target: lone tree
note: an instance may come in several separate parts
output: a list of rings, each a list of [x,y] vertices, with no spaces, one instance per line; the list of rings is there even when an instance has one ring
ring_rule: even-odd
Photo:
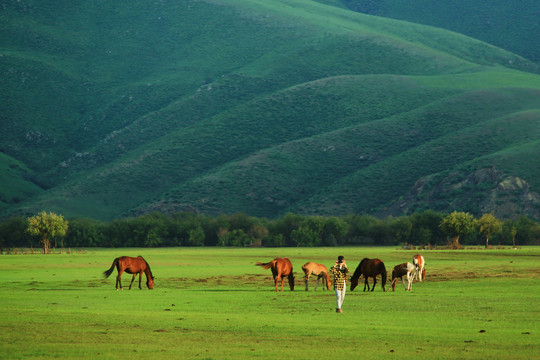
[[[443,232],[444,232],[452,238],[451,247],[455,249],[460,248],[459,239],[460,235],[464,234],[472,230],[474,226],[474,217],[468,213],[455,211],[448,215],[444,218],[439,226]]]
[[[489,243],[489,239],[492,234],[500,233],[502,230],[502,222],[496,218],[493,214],[489,213],[490,214],[485,214],[480,218],[476,221],[476,225],[480,234],[484,234],[486,236],[486,240],[485,247],[488,248]]]
[[[64,220],[63,216],[55,214],[51,212],[49,213],[43,211],[32,217],[28,218],[28,226],[26,230],[31,235],[40,237],[43,251],[44,254],[49,254],[51,246],[50,243],[51,238],[58,236],[65,236],[68,226],[68,221]]]

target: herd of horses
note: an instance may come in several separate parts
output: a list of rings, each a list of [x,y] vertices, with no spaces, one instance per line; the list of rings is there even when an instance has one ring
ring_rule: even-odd
[[[364,291],[374,291],[377,280],[377,276],[381,275],[381,284],[384,292],[387,279],[387,270],[382,260],[364,258],[359,264],[351,278],[351,291],[355,289],[358,285],[360,277],[364,276]],[[418,254],[413,256],[413,263],[407,262],[395,266],[392,271],[392,279],[391,286],[394,291],[398,279],[401,279],[406,291],[412,291],[412,284],[415,279],[422,281],[425,276],[425,262],[422,255]],[[284,279],[288,278],[290,290],[294,290],[294,280],[293,267],[291,261],[287,258],[276,258],[271,261],[266,263],[256,263],[255,266],[260,266],[266,269],[271,269],[274,279],[276,292],[279,292],[279,284],[281,281],[281,291],[283,291]],[[308,281],[311,275],[317,276],[317,281],[315,285],[315,291],[321,279],[327,290],[331,288],[331,282],[328,270],[325,265],[312,262],[308,262],[301,267],[304,273],[305,290],[308,291]],[[373,285],[370,287],[368,279],[373,277]],[[404,283],[406,278],[407,284]]]
[[[123,256],[115,259],[109,269],[104,272],[106,279],[110,276],[116,267],[117,271],[116,284],[116,290],[122,289],[121,279],[121,275],[125,272],[133,275],[129,287],[130,290],[134,281],[139,274],[139,289],[142,289],[141,284],[142,273],[144,273],[147,279],[146,284],[149,289],[153,289],[154,282],[154,278],[149,265],[142,256],[134,257]],[[381,284],[384,292],[387,279],[387,271],[383,262],[379,259],[372,259],[364,258],[359,264],[351,278],[351,291],[355,289],[358,285],[360,277],[364,276],[364,291],[374,291],[377,280],[377,276],[381,275]],[[406,291],[412,291],[412,282],[416,279],[422,281],[425,276],[425,262],[422,255],[418,254],[413,256],[412,263],[406,262],[395,266],[392,271],[392,278],[391,287],[394,292],[398,278],[401,280]],[[259,262],[254,265],[267,269],[271,269],[275,285],[275,291],[279,292],[279,284],[281,281],[281,291],[283,291],[285,277],[288,279],[290,290],[294,290],[294,276],[292,262],[287,258],[276,258],[271,261],[266,263]],[[331,282],[328,270],[325,265],[313,262],[308,262],[301,267],[304,273],[305,289],[308,292],[308,281],[311,275],[317,276],[317,281],[315,287],[316,291],[320,279],[328,291],[331,286]],[[373,277],[373,285],[370,287],[368,279]],[[406,278],[407,284],[404,283]]]

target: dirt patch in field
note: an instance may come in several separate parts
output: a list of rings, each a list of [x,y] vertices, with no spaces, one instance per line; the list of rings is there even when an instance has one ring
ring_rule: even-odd
[[[224,287],[234,287],[241,286],[258,287],[265,286],[274,287],[274,282],[271,273],[258,274],[250,273],[237,276],[216,276],[195,278],[187,277],[180,277],[158,278],[155,283],[155,287],[161,287],[183,289],[195,287],[200,288],[212,288],[217,286]],[[448,267],[435,270],[430,269],[426,269],[426,281],[430,282],[453,281],[457,281],[465,279],[477,279],[509,277],[516,278],[531,278],[540,277],[540,268],[528,269],[522,269],[510,268],[505,265],[489,268],[491,269],[481,268],[465,268],[461,269],[452,267]],[[304,283],[303,274],[297,274],[295,280],[296,288],[304,287]],[[107,281],[99,280],[94,280],[89,283],[89,287],[102,286]],[[316,282],[316,277],[311,277],[308,286],[313,287]],[[283,286],[288,288],[288,281],[286,278]],[[391,279],[391,272],[388,272],[388,283]]]
[[[216,276],[204,278],[189,278],[185,277],[177,278],[166,278],[161,280],[160,282],[168,287],[177,288],[187,288],[195,285],[200,286],[221,286],[254,285],[259,285],[267,282],[271,283],[273,281],[271,276],[260,274],[247,274],[239,276]]]
[[[540,277],[540,268],[519,270],[511,269],[502,266],[497,268],[473,270],[465,269],[461,270],[453,268],[447,268],[431,272],[426,271],[426,281],[430,281],[434,282],[441,281],[452,281],[460,279],[469,279],[492,278],[512,277],[515,278],[531,278]],[[391,272],[388,277],[391,279]]]

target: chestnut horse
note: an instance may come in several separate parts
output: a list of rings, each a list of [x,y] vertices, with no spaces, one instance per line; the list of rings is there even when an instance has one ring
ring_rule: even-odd
[[[391,285],[394,292],[397,280],[399,278],[401,279],[406,291],[412,291],[412,284],[414,279],[414,275],[416,268],[412,263],[406,262],[407,263],[400,264],[395,266],[392,272],[392,281]],[[404,281],[403,276],[406,276],[407,280],[407,286]]]
[[[104,272],[105,278],[108,278],[116,267],[118,274],[116,278],[116,289],[117,291],[120,284],[120,289],[122,289],[121,276],[124,271],[129,274],[133,274],[133,275],[129,288],[130,291],[133,282],[138,274],[139,276],[139,289],[141,289],[141,279],[143,271],[146,275],[147,279],[146,284],[149,289],[153,289],[153,283],[154,277],[151,272],[149,264],[148,264],[141,255],[135,258],[133,257],[122,256],[115,259],[114,260],[110,269]]]
[[[323,277],[326,279],[326,289],[329,290],[331,286],[331,281],[329,276],[327,267],[321,264],[316,263],[312,262],[308,262],[302,266],[302,270],[304,271],[305,277],[304,276],[305,282],[305,290],[308,291],[308,282],[309,278],[312,274],[317,276],[317,280],[314,291],[318,287],[319,280],[323,280],[320,282],[324,283]],[[324,291],[324,286],[323,289]]]
[[[417,278],[421,283],[424,277],[425,279],[425,263],[424,259],[422,255],[417,254],[413,256],[413,264],[416,268],[415,273],[415,278]]]
[[[276,292],[278,292],[278,284],[281,279],[281,291],[283,291],[284,278],[288,277],[290,289],[292,292],[294,289],[294,281],[293,268],[292,264],[288,258],[276,258],[268,263],[262,263],[258,262],[254,265],[260,266],[266,269],[272,268],[271,269],[275,283]]]
[[[376,283],[376,275],[381,274],[382,289],[385,291],[385,286],[387,278],[387,272],[384,263],[379,259],[372,259],[364,258],[360,263],[356,269],[351,279],[351,291],[355,289],[358,284],[360,276],[363,275],[365,280],[364,285],[364,291],[366,291],[366,286],[368,291],[370,290],[368,280],[369,276],[373,278],[373,285],[370,291],[374,291]]]

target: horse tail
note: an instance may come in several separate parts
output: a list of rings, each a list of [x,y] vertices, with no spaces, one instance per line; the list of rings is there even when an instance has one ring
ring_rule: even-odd
[[[103,273],[106,279],[107,278],[108,278],[114,270],[115,266],[117,266],[119,259],[120,258],[115,258],[110,268]]]
[[[272,267],[275,262],[275,260],[272,261],[267,263],[264,263],[258,262],[254,265],[256,266],[260,266],[264,268],[264,269],[268,269]]]
[[[307,281],[310,271],[306,265],[308,264],[306,264],[302,266],[302,270],[304,274],[304,277],[306,280]]]
[[[381,279],[383,290],[384,292],[384,288],[386,284],[387,278],[387,271],[385,266],[383,262],[380,263],[381,278],[383,279]]]

